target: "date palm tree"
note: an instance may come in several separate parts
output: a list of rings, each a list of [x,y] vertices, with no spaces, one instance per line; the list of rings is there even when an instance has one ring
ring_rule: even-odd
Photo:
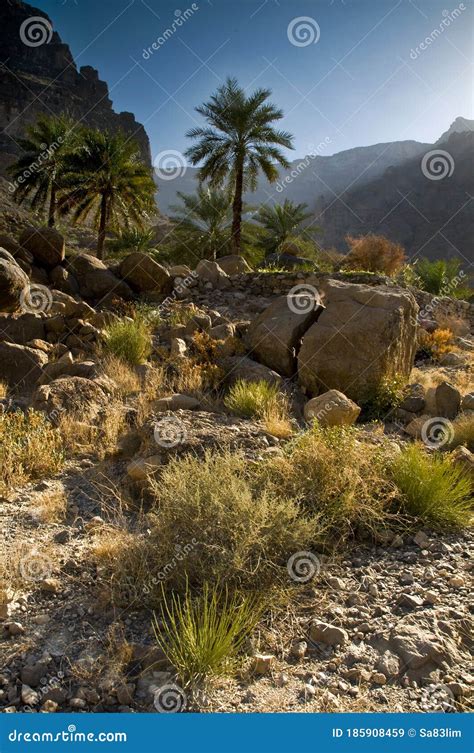
[[[32,209],[43,211],[47,208],[48,227],[54,227],[56,218],[58,199],[65,160],[73,147],[76,137],[74,121],[66,115],[56,116],[49,116],[41,115],[36,122],[27,129],[26,138],[18,139],[18,143],[24,152],[9,168],[9,173],[13,180],[13,196],[20,205],[29,199]]]
[[[221,186],[228,178],[233,195],[232,245],[235,253],[240,253],[243,197],[244,190],[255,190],[260,169],[270,183],[278,179],[278,165],[288,168],[289,164],[279,147],[293,149],[291,133],[274,128],[274,122],[282,119],[283,112],[267,101],[272,90],[260,88],[248,96],[235,78],[229,78],[207,102],[195,109],[206,119],[208,126],[195,128],[186,133],[189,138],[196,139],[197,143],[187,150],[186,155],[193,165],[202,163],[199,172],[199,181],[209,181],[212,186]]]
[[[314,226],[302,227],[303,223],[312,217],[311,213],[306,211],[308,206],[303,203],[297,204],[286,198],[283,204],[271,205],[263,205],[254,216],[255,221],[263,226],[263,233],[260,239],[260,244],[267,253],[274,253],[287,241],[293,238],[303,237],[309,240],[313,234],[320,232],[320,228]]]
[[[62,213],[71,213],[75,222],[84,220],[92,215],[95,225],[98,229],[97,256],[102,260],[107,229],[117,230],[123,227],[142,227],[148,216],[156,210],[154,195],[156,188],[149,167],[134,158],[138,149],[137,144],[122,133],[113,134],[107,131],[101,132],[97,130],[87,129],[82,132],[80,145],[69,155],[63,179],[63,194],[60,201],[60,209]]]
[[[178,196],[183,204],[171,206],[173,214],[169,217],[174,225],[173,234],[178,242],[182,241],[185,246],[192,248],[194,253],[201,258],[216,260],[219,250],[225,253],[229,246],[231,235],[232,213],[231,198],[227,192],[200,186],[195,195],[178,192]]]

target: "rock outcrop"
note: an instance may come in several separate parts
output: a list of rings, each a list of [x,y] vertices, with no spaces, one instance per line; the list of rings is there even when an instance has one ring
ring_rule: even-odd
[[[17,138],[23,136],[27,127],[36,121],[39,113],[59,114],[66,111],[73,117],[90,126],[113,131],[122,130],[133,137],[139,145],[141,157],[147,164],[151,164],[149,140],[143,126],[136,122],[134,115],[128,112],[116,113],[113,109],[106,83],[100,80],[97,70],[89,66],[83,66],[78,70],[69,48],[54,29],[53,22],[45,12],[19,0],[10,0],[2,3],[2,22],[0,30],[0,46],[2,50],[2,66],[0,70],[0,85],[2,93],[0,104],[0,167],[4,168],[13,155],[18,153]],[[36,17],[36,28],[32,25]]]

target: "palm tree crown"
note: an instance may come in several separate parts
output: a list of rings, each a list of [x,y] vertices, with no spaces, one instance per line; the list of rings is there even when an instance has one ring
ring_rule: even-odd
[[[192,164],[201,163],[199,177],[201,181],[209,180],[212,186],[221,186],[229,175],[233,189],[233,207],[232,242],[236,252],[240,252],[243,190],[255,190],[260,169],[271,183],[278,178],[277,164],[288,168],[288,162],[279,147],[292,148],[292,134],[274,128],[273,123],[283,118],[283,112],[267,101],[272,92],[267,89],[259,89],[247,96],[235,79],[229,78],[208,101],[195,110],[207,120],[209,126],[194,128],[187,133],[188,137],[199,141],[185,152]]]
[[[21,205],[25,200],[30,199],[32,208],[42,210],[48,205],[48,226],[53,227],[55,223],[58,193],[61,187],[61,179],[65,161],[69,152],[73,147],[75,136],[74,130],[75,124],[66,114],[56,117],[44,116],[39,117],[37,122],[27,129],[27,138],[17,140],[24,153],[8,170],[14,181],[14,196],[17,202]]]
[[[263,205],[256,214],[254,218],[264,229],[264,233],[261,238],[260,242],[263,248],[269,253],[273,253],[286,241],[292,238],[304,236],[308,236],[321,231],[315,226],[307,228],[302,227],[302,223],[313,216],[310,212],[307,212],[307,205],[303,203],[296,204],[290,200],[286,199],[282,205]]]
[[[226,251],[229,245],[232,218],[231,199],[228,193],[215,189],[200,187],[196,194],[177,193],[183,204],[170,207],[174,213],[170,218],[174,225],[174,233],[177,238],[182,240],[184,244],[199,250],[199,255],[205,258],[215,259],[222,250]]]
[[[98,230],[97,256],[102,259],[106,230],[110,228],[140,226],[155,209],[154,195],[156,188],[149,169],[142,163],[136,160],[137,144],[121,133],[113,134],[107,131],[86,130],[81,135],[80,145],[70,156],[67,163],[63,180],[64,192],[60,205],[63,213],[72,212],[74,221],[83,220],[92,214]]]

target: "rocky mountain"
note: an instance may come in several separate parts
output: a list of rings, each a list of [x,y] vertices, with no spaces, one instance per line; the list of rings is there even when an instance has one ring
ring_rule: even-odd
[[[19,149],[15,140],[24,134],[26,127],[37,119],[40,113],[60,113],[66,111],[73,117],[88,125],[104,129],[116,130],[121,129],[134,136],[140,147],[142,157],[151,163],[149,140],[144,127],[136,121],[134,115],[128,112],[116,113],[111,103],[107,84],[99,79],[98,71],[88,65],[78,69],[69,48],[53,28],[53,23],[46,13],[19,0],[3,0],[1,11],[0,42],[1,55],[0,78],[0,169],[4,168]]]
[[[379,233],[401,243],[412,258],[418,255],[434,258],[460,257],[471,263],[474,259],[472,244],[474,233],[474,131],[457,132],[456,124],[463,119],[458,119],[449,131],[449,137],[431,148],[423,157],[417,156],[396,167],[390,167],[378,178],[343,193],[338,199],[320,198],[315,219],[324,231],[323,240],[325,247],[333,246],[342,251],[347,249],[344,239],[347,234]]]

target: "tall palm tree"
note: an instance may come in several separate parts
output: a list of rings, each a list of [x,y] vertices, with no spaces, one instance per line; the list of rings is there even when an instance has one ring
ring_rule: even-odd
[[[195,194],[177,193],[183,205],[174,205],[170,208],[175,213],[169,216],[174,226],[173,231],[174,237],[193,249],[199,257],[215,260],[219,250],[227,250],[231,236],[232,213],[231,204],[231,198],[227,192],[200,186]]]
[[[313,226],[302,228],[302,224],[313,215],[307,211],[307,205],[303,203],[297,204],[287,199],[280,205],[263,205],[253,218],[263,226],[264,232],[261,237],[260,244],[268,253],[274,253],[284,242],[293,238],[302,237],[308,239],[314,234],[320,232],[320,228]]]
[[[63,193],[60,203],[60,210],[64,213],[72,212],[74,221],[81,221],[92,215],[98,231],[97,256],[102,259],[107,229],[136,226],[142,227],[149,214],[154,212],[156,208],[154,197],[156,189],[150,170],[142,163],[135,160],[138,145],[121,133],[112,134],[107,131],[101,132],[96,130],[86,129],[81,133],[81,143],[68,158],[63,181]]]
[[[291,134],[274,128],[273,123],[283,118],[283,112],[267,101],[271,94],[270,89],[258,89],[247,97],[235,78],[228,78],[207,103],[197,107],[196,111],[206,119],[209,127],[197,127],[188,132],[187,137],[199,140],[185,152],[192,164],[202,163],[199,173],[200,181],[209,180],[212,186],[221,186],[229,176],[233,194],[232,246],[235,252],[240,254],[243,194],[246,189],[255,190],[259,169],[271,183],[278,178],[277,164],[288,168],[288,162],[278,147],[293,148]]]
[[[41,115],[36,123],[28,128],[26,138],[17,140],[24,153],[9,168],[9,172],[13,179],[15,187],[13,193],[15,199],[20,205],[26,200],[30,200],[33,209],[38,209],[42,211],[47,207],[48,226],[54,227],[55,223],[59,191],[61,186],[61,180],[65,161],[75,142],[75,122],[66,115],[56,116],[49,116]]]

